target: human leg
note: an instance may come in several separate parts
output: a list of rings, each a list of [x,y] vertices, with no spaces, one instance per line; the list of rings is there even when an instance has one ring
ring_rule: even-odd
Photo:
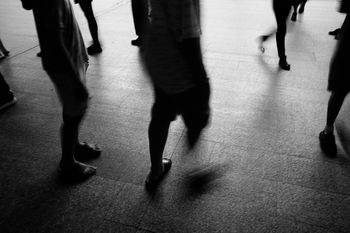
[[[143,38],[146,33],[148,26],[148,7],[147,0],[133,0],[131,1],[132,7],[132,12],[135,30],[135,32],[138,37],[137,39],[131,41],[131,44],[137,46],[141,46],[143,42]]]
[[[304,11],[307,0],[302,0],[301,5],[300,3],[299,11],[297,11],[301,14],[305,12]]]
[[[293,11],[291,19],[292,21],[296,21],[297,19],[297,11],[299,4],[300,3],[293,3]]]
[[[59,170],[61,174],[69,178],[73,178],[84,179],[90,176],[96,172],[96,168],[89,165],[78,162],[75,157],[76,149],[79,142],[79,127],[86,113],[88,102],[88,94],[81,94],[77,93],[78,90],[84,88],[79,88],[78,85],[85,87],[84,81],[77,82],[76,78],[70,78],[70,74],[56,74],[50,73],[49,76],[53,82],[63,108],[63,122],[61,128],[61,147],[62,155]],[[81,80],[84,80],[85,72],[85,68],[81,67],[80,72]]]
[[[101,52],[102,50],[99,39],[98,34],[98,27],[93,11],[91,2],[87,1],[83,1],[79,3],[79,4],[88,22],[89,29],[93,40],[93,44],[87,49],[89,54],[95,54]]]
[[[287,28],[286,21],[289,14],[290,8],[292,6],[285,3],[281,3],[280,1],[275,0],[273,6],[277,24],[276,41],[279,58],[279,65],[281,69],[286,70],[290,70],[290,64],[288,64],[287,59],[285,52],[285,38],[287,30]]]
[[[346,91],[333,91],[329,99],[327,111],[327,118],[326,125],[324,130],[320,132],[319,137],[320,145],[323,152],[327,155],[331,157],[335,157],[337,153],[337,148],[335,140],[334,131],[334,123],[338,115],[345,98],[348,92]]]
[[[145,184],[147,189],[151,189],[156,187],[159,184],[171,167],[171,160],[163,158],[163,154],[167,139],[170,123],[174,120],[176,116],[176,112],[169,96],[165,94],[161,91],[156,89],[155,92],[155,102],[152,108],[152,118],[148,130],[149,146],[151,165],[151,170],[147,177]]]

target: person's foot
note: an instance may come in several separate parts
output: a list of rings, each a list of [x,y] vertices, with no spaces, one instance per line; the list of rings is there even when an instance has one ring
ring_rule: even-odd
[[[87,50],[87,51],[89,55],[94,55],[102,52],[102,48],[100,44],[98,43],[94,43],[88,47]]]
[[[297,13],[295,12],[294,11],[291,18],[292,19],[290,20],[295,22],[297,19]]]
[[[279,63],[279,67],[284,70],[289,71],[290,69],[290,64],[285,60],[280,60]]]
[[[8,56],[10,52],[11,51],[6,50],[4,51],[2,51],[4,55],[4,56]]]
[[[76,145],[75,149],[75,153],[74,155],[75,159],[81,162],[89,160],[98,158],[101,154],[101,150],[98,145],[94,144],[90,144],[86,142],[83,142]]]
[[[151,190],[156,188],[163,179],[170,169],[172,164],[172,162],[170,159],[164,158],[163,157],[162,164],[163,166],[162,171],[158,172],[151,171],[148,175],[145,182],[145,187],[147,190]]]
[[[13,95],[12,91],[9,91],[7,95],[6,95],[2,98],[0,100],[0,110],[4,109],[13,105],[17,102],[17,100],[15,96]]]
[[[41,51],[37,53],[37,57],[42,57],[42,52]]]
[[[342,38],[342,33],[340,30],[337,35],[335,35],[334,39],[336,40],[340,40],[341,36]]]
[[[336,157],[337,153],[337,148],[335,140],[335,137],[333,133],[328,133],[324,131],[321,131],[319,135],[319,140],[321,149],[327,156],[332,157]]]
[[[340,33],[341,29],[339,28],[336,29],[332,31],[329,31],[328,34],[334,36],[336,36]]]
[[[305,2],[301,3],[301,4],[299,8],[298,13],[302,14],[303,12],[304,14],[304,10],[306,2]]]
[[[131,40],[131,45],[141,47],[143,45],[143,41],[142,37],[139,36],[137,39]]]
[[[62,162],[59,167],[58,172],[61,176],[65,178],[74,180],[78,179],[80,180],[85,179],[95,174],[96,172],[96,167],[95,167],[82,163],[76,161],[72,164],[67,165],[63,165]]]
[[[263,43],[270,37],[266,35],[261,35],[263,36],[259,36],[258,39],[259,47],[258,45],[259,50],[263,53],[265,52],[265,47],[264,49]]]

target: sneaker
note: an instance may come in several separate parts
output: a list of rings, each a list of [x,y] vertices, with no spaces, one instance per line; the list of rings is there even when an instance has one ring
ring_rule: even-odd
[[[322,150],[327,156],[332,157],[336,157],[337,153],[337,148],[335,140],[335,137],[333,133],[326,133],[325,131],[321,131],[319,135],[319,138],[320,146]]]
[[[145,188],[148,190],[152,190],[156,188],[163,179],[170,169],[172,164],[172,161],[169,159],[165,158],[164,157],[162,161],[163,165],[163,172],[162,170],[161,174],[156,174],[152,173],[152,171],[149,173],[145,182]]]
[[[87,50],[87,51],[89,55],[94,55],[102,52],[102,49],[100,44],[93,43],[93,44],[88,47]]]
[[[292,19],[290,20],[295,22],[297,19],[297,13],[295,12],[294,11],[291,18]]]
[[[143,45],[143,41],[141,37],[139,36],[137,39],[133,40],[131,40],[131,45],[141,47]]]
[[[17,102],[17,100],[15,96],[13,95],[12,91],[9,91],[8,95],[5,98],[1,99],[0,100],[0,110],[4,109],[13,105]]]
[[[328,34],[334,36],[338,35],[340,33],[341,29],[339,28],[336,29],[332,31],[329,31]]]
[[[284,70],[289,71],[290,69],[290,64],[287,64],[289,63],[285,60],[280,60],[279,63],[279,67]]]

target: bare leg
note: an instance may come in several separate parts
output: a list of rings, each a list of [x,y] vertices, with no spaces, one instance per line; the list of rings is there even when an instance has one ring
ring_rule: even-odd
[[[329,132],[329,130],[333,130],[333,126],[336,119],[338,115],[345,98],[347,94],[347,92],[332,92],[328,103],[327,114],[327,121],[326,128]]]
[[[83,116],[84,115],[73,117],[63,114],[63,123],[61,127],[61,140],[62,156],[60,164],[60,169],[61,173],[69,178],[86,178],[92,175],[96,172],[96,168],[76,161],[74,157],[75,149],[77,142],[78,138],[79,126],[82,120]]]
[[[150,123],[148,132],[149,140],[149,146],[151,161],[151,171],[157,174],[162,173],[163,168],[162,163],[162,159],[165,146],[167,140],[169,127],[170,125],[170,121],[159,119],[155,119],[153,118]]]

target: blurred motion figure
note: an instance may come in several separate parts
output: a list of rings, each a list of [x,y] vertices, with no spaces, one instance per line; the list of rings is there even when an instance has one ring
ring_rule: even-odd
[[[326,125],[323,131],[320,132],[319,137],[320,146],[323,152],[327,155],[331,157],[335,157],[337,153],[337,148],[335,140],[334,131],[334,123],[343,104],[345,98],[350,90],[350,74],[348,65],[350,60],[350,21],[347,16],[342,27],[342,34],[336,48],[331,61],[328,79],[328,89],[331,93],[328,104],[327,113],[327,118]],[[343,0],[341,3],[340,11],[348,15],[350,11],[350,5],[348,0]]]
[[[209,81],[203,63],[200,42],[201,29],[200,26],[200,7],[199,0],[151,0],[151,23],[147,41],[145,46],[144,57],[144,61],[153,83],[154,89],[155,101],[152,108],[151,119],[149,127],[149,144],[151,163],[151,170],[146,180],[146,189],[151,189],[156,187],[171,167],[171,160],[163,157],[163,153],[166,142],[171,121],[175,120],[177,115],[181,115],[187,128],[187,141],[190,149],[194,147],[200,135],[202,130],[208,123],[210,112],[209,106],[210,88]]]

